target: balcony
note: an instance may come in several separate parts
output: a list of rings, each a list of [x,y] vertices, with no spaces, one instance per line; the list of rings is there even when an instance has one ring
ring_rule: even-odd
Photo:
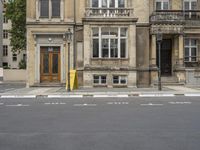
[[[200,10],[168,10],[161,10],[163,11],[159,11],[153,12],[154,13],[150,16],[150,20],[151,24],[179,24],[192,26],[196,25],[200,25]]]
[[[116,18],[114,17],[119,18],[126,18],[133,17],[133,9],[131,8],[86,8],[85,15],[86,18]]]

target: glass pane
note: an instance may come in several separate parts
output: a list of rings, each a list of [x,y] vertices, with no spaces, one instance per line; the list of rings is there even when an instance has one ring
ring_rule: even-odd
[[[185,44],[184,42],[185,46],[189,46],[189,39],[185,39]]]
[[[113,76],[113,84],[118,84],[119,82],[119,76]]]
[[[191,48],[191,56],[195,56],[196,58],[196,50],[197,52],[196,48]]]
[[[185,48],[185,57],[189,57],[189,48]]]
[[[120,31],[120,36],[122,37],[126,37],[127,29],[128,28],[121,28]]]
[[[53,65],[52,63],[53,69],[52,67],[53,70],[52,71],[54,74],[58,73],[58,54],[53,54]]]
[[[93,83],[98,84],[99,82],[99,76],[96,76],[96,74],[93,78]]]
[[[169,3],[167,2],[163,2],[163,10],[168,10],[169,8]]]
[[[102,7],[107,7],[107,0],[102,0]]]
[[[109,28],[102,28],[102,35],[109,35]]]
[[[99,57],[99,39],[93,39],[93,57]]]
[[[109,0],[109,7],[115,7],[115,0]]]
[[[102,57],[109,57],[109,53],[108,42],[110,40],[106,39],[102,39]]]
[[[120,44],[121,48],[120,46],[121,58],[125,58],[126,56],[126,40],[125,39],[121,39]]]
[[[92,7],[98,7],[98,0],[92,0]]]
[[[118,40],[116,39],[111,39],[110,45],[111,53],[111,55],[110,53],[111,57],[117,58],[118,56]]]
[[[106,84],[106,76],[101,76],[101,82],[102,84]]]
[[[118,28],[110,28],[110,35],[112,35],[116,37],[118,37]]]
[[[60,17],[60,0],[52,0],[52,17]]]
[[[118,0],[118,7],[123,7],[124,9],[125,5],[124,0]]]
[[[44,53],[43,56],[43,73],[49,73],[49,54],[48,53]]]
[[[197,40],[195,39],[191,39],[191,46],[196,46],[197,44]]]
[[[198,2],[194,1],[192,2],[191,3],[191,10],[196,10],[197,8],[197,3]]]
[[[186,2],[185,0],[184,5],[184,10],[189,10],[190,9],[189,6],[189,2]]]
[[[92,29],[93,35],[93,37],[98,37],[99,35],[99,28],[94,28]]]
[[[41,0],[40,3],[41,3],[40,6],[40,16],[43,17],[48,17],[49,15],[49,0]]]
[[[53,52],[59,52],[60,48],[61,47],[53,47]]]
[[[121,76],[121,81],[120,79],[121,84],[126,84],[126,76]]]
[[[156,2],[156,10],[161,10],[161,2]]]

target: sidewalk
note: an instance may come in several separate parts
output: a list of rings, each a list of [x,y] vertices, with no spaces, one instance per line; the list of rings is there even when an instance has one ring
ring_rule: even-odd
[[[24,97],[22,96],[31,97],[39,97],[37,96],[54,97],[119,97],[144,96],[148,97],[163,96],[174,96],[178,95],[193,96],[200,96],[200,87],[196,87],[176,86],[164,86],[162,87],[162,91],[158,91],[157,87],[145,88],[82,88],[68,92],[66,91],[65,87],[30,87],[32,88],[21,87],[21,85],[18,89],[16,85],[12,90],[5,90],[2,92],[0,92],[0,96],[1,98],[10,97]]]

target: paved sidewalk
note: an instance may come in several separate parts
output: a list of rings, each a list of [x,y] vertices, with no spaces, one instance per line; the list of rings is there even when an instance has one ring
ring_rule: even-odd
[[[156,96],[176,96],[174,95],[200,96],[200,87],[196,87],[176,86],[163,86],[162,91],[158,91],[157,87],[145,88],[82,88],[69,92],[66,91],[65,87],[35,87],[27,88],[26,89],[25,84],[13,83],[8,83],[4,84],[0,84],[0,96],[1,98],[8,97],[24,97],[22,96],[33,97],[43,96],[50,97],[82,97],[86,96],[86,97],[90,96],[97,97],[104,97],[108,96],[113,97],[117,97],[143,96],[149,97]],[[10,87],[7,89],[3,87],[5,87]]]

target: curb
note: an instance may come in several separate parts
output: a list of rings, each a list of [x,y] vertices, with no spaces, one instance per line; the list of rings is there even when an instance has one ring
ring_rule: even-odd
[[[0,95],[1,100],[2,99],[23,98],[25,99],[26,98],[34,99],[32,98],[52,98],[50,99],[57,98],[61,98],[59,99],[66,98],[98,98],[123,98],[140,97],[148,98],[157,97],[173,97],[177,96],[194,97],[200,97],[200,93],[188,93],[184,94],[180,93],[176,94],[166,93],[136,93],[134,94],[116,94],[118,95],[110,94],[86,94],[62,95]]]

